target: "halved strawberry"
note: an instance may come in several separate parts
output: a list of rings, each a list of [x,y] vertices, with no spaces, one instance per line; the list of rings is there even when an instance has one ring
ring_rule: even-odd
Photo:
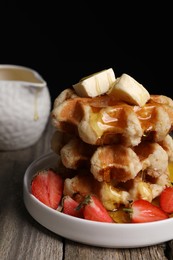
[[[161,209],[167,213],[173,213],[173,188],[172,186],[170,187],[166,187],[162,192],[159,198],[159,202]]]
[[[81,204],[84,206],[83,213],[85,219],[95,221],[103,222],[107,222],[112,223],[113,221],[113,220],[110,216],[108,212],[105,208],[100,200],[94,195],[87,195],[84,200]]]
[[[31,193],[39,200],[46,205],[54,209],[57,209],[59,204],[62,197],[63,189],[63,180],[61,176],[57,173],[51,169],[46,169],[48,170],[43,170],[38,172],[34,177],[31,184]]]
[[[143,199],[140,199],[135,201],[131,204],[131,208],[129,209],[124,209],[125,211],[129,211],[131,216],[131,222],[134,223],[140,223],[157,221],[167,219],[168,217],[168,216],[162,209],[155,205],[154,205],[148,201]]]
[[[83,217],[83,210],[82,208],[78,208],[79,204],[79,203],[69,196],[67,195],[63,197],[62,202],[62,212],[69,215],[81,218]]]

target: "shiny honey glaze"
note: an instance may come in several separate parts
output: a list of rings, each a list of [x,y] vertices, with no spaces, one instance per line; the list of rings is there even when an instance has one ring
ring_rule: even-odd
[[[126,213],[123,209],[123,207],[120,207],[119,209],[113,212],[109,212],[110,216],[112,217],[116,224],[117,223],[128,223],[132,222],[130,220],[129,214]],[[173,162],[169,162],[168,166],[169,174],[172,187],[173,185]],[[154,205],[159,206],[159,197],[156,197],[152,202]],[[173,213],[169,214],[169,217],[171,218],[173,217]]]
[[[66,103],[61,111],[61,121],[64,117],[64,122],[68,122],[73,126],[77,126],[82,119],[87,120],[90,126],[96,134],[98,140],[103,139],[107,136],[111,135],[120,134],[124,133],[124,129],[129,126],[127,126],[129,122],[128,120],[130,115],[132,116],[130,122],[132,124],[137,122],[141,132],[141,135],[146,136],[155,132],[156,131],[155,126],[158,119],[158,113],[157,108],[162,107],[168,115],[170,119],[170,125],[173,126],[173,108],[165,103],[159,103],[159,99],[151,98],[143,107],[135,106],[122,102],[118,101],[113,97],[106,94],[105,95],[94,97],[96,98],[82,98],[78,97],[76,98],[68,99]],[[69,132],[67,128],[67,132]]]
[[[170,176],[170,180],[173,186],[173,162],[169,162],[168,167],[169,172]]]
[[[155,123],[157,119],[157,113],[156,109],[159,107],[164,107],[168,113],[172,116],[173,112],[173,108],[167,109],[165,104],[158,103],[151,99],[142,107],[137,106],[133,106],[123,102],[118,102],[107,95],[102,96],[91,99],[86,102],[90,105],[92,110],[90,118],[90,124],[96,133],[98,138],[107,132],[108,133],[113,132],[121,134],[123,130],[126,126],[129,114],[134,113],[137,117],[140,123],[144,135],[155,131]]]

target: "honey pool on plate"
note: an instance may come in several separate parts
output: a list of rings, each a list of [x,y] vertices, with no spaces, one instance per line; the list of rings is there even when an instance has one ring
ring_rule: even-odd
[[[173,162],[171,162],[168,164],[168,168],[169,170],[171,183],[173,183]]]

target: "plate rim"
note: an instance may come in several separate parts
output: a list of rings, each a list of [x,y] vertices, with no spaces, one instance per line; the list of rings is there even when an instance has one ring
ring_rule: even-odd
[[[173,233],[169,234],[165,232],[161,232],[163,236],[159,237],[159,232],[160,225],[163,225],[162,229],[168,232],[173,226],[173,218],[153,222],[141,223],[106,223],[82,219],[64,214],[48,207],[41,202],[30,193],[30,182],[33,176],[35,171],[35,167],[44,168],[40,166],[44,164],[48,161],[50,161],[50,166],[54,166],[53,163],[56,157],[58,161],[58,155],[51,151],[42,155],[33,161],[27,168],[24,175],[23,182],[23,198],[25,206],[27,210],[34,219],[43,226],[48,229],[60,236],[78,242],[94,246],[97,246],[113,248],[132,248],[143,247],[157,244],[168,241],[173,239]],[[47,217],[52,219],[53,223],[57,219],[66,225],[66,227],[69,227],[69,222],[78,229],[78,227],[85,230],[86,234],[86,238],[82,233],[77,230],[74,235],[64,229],[59,225],[55,229],[53,224],[47,223],[46,219]],[[152,238],[149,235],[147,240],[142,238],[141,232],[145,232],[147,234],[148,230],[152,235],[152,232],[156,231],[157,235]],[[107,237],[100,240],[99,236],[103,233],[108,236],[109,235],[114,238],[112,242]],[[98,231],[98,241],[96,241],[96,236],[91,237],[93,236],[92,230],[96,228],[100,231]],[[121,234],[120,238],[115,240],[114,236],[117,232]],[[136,230],[137,235],[134,235],[134,227]],[[130,232],[130,240],[126,239],[125,236],[129,237]],[[40,217],[43,213],[46,217]],[[135,238],[139,236],[138,240]],[[87,229],[86,225],[89,227]],[[89,229],[91,226],[91,230]]]

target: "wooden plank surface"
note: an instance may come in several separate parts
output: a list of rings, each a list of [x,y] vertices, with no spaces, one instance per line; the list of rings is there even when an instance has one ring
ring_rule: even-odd
[[[57,260],[97,260],[95,259],[110,260],[112,259],[121,260],[139,259],[144,260],[156,260],[173,259],[173,241],[164,244],[141,248],[131,249],[113,249],[90,246],[71,241],[63,238],[46,229],[38,223],[30,216],[25,207],[23,201],[23,177],[26,169],[32,161],[36,159],[45,153],[50,151],[50,140],[54,130],[49,122],[40,140],[34,145],[28,148],[16,151],[0,152],[0,260],[40,260],[44,259]]]

